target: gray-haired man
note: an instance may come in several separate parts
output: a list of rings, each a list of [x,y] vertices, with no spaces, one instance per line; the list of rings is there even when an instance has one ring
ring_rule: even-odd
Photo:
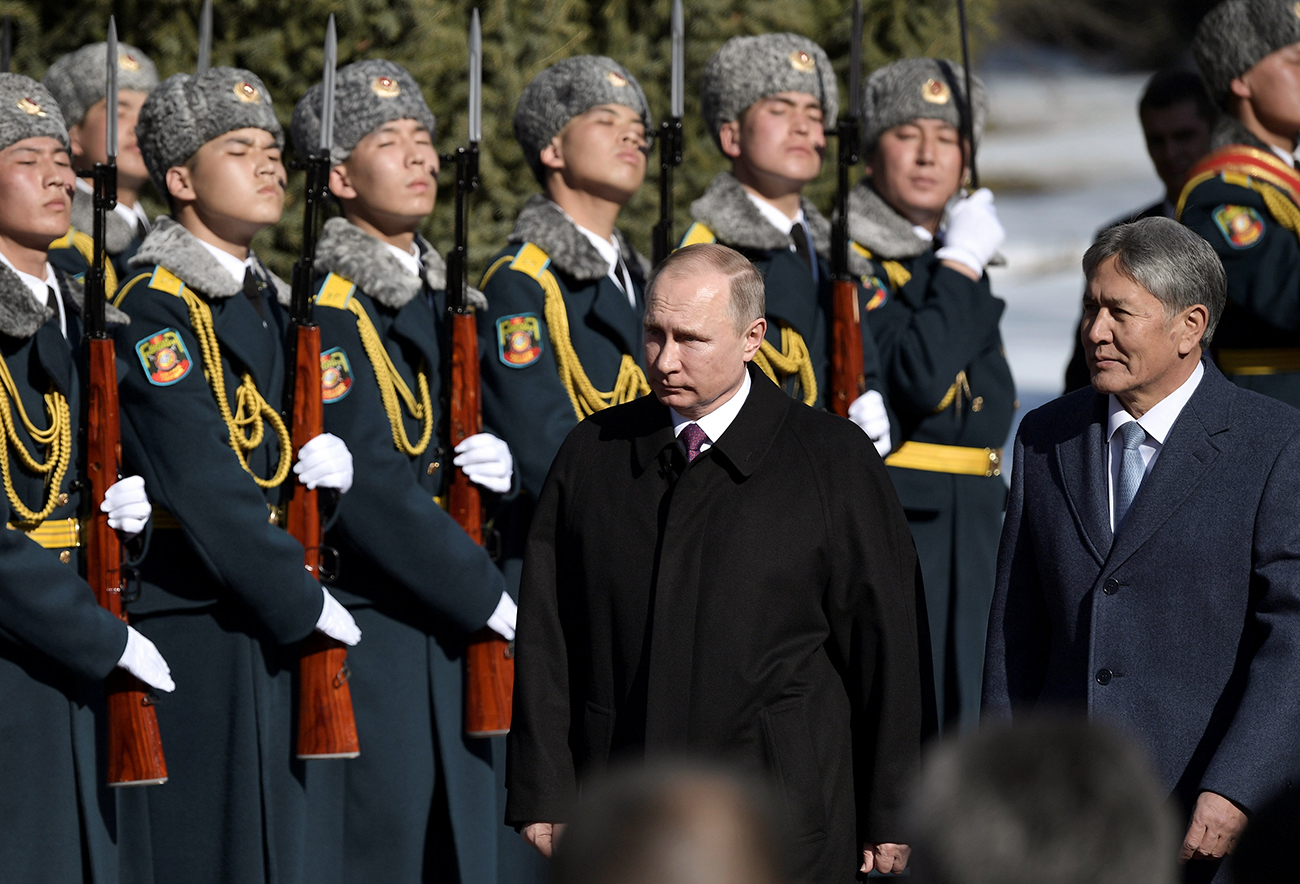
[[[1137,736],[1165,786],[1183,806],[1188,820],[1182,851],[1190,880],[1221,879],[1220,859],[1232,850],[1249,813],[1296,779],[1300,762],[1300,530],[1293,511],[1300,489],[1300,411],[1231,384],[1203,355],[1224,308],[1226,283],[1222,264],[1207,242],[1169,219],[1149,218],[1104,232],[1084,256],[1087,287],[1082,335],[1093,385],[1027,414],[1017,435],[1011,496],[1002,539],[984,675],[985,714],[1009,717],[1035,706],[1070,706],[1121,725]]]

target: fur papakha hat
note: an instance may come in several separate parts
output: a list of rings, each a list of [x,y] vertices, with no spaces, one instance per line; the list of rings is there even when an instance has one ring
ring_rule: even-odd
[[[106,64],[107,44],[102,42],[84,46],[74,52],[63,55],[46,70],[41,82],[53,94],[69,124],[74,126],[80,123],[91,106],[106,98]],[[136,47],[118,43],[118,89],[149,93],[160,82],[154,63]]]
[[[69,141],[63,116],[58,104],[46,88],[31,78],[13,73],[0,73],[0,151],[24,139],[35,137],[51,137],[60,142],[67,149]]]
[[[362,139],[386,123],[402,119],[414,119],[429,131],[431,138],[436,136],[436,119],[426,103],[419,86],[407,70],[392,61],[373,59],[356,62],[339,69],[335,75],[334,122],[331,164],[343,163]],[[291,125],[292,141],[298,156],[305,157],[319,149],[321,129],[322,84],[315,84],[299,101],[295,108]]]
[[[601,56],[581,55],[562,60],[540,72],[525,88],[520,97],[513,119],[513,128],[526,160],[537,178],[543,175],[540,153],[571,119],[595,107],[607,104],[624,105],[640,115],[648,136],[652,133],[653,120],[642,87],[626,68],[609,58]]]
[[[141,109],[135,134],[154,185],[160,194],[167,195],[166,176],[168,169],[185,163],[206,143],[228,132],[243,128],[260,128],[272,134],[282,149],[285,137],[273,108],[270,94],[260,79],[249,71],[228,67],[213,67],[198,75],[179,73],[167,78],[152,91]]]
[[[1300,41],[1300,6],[1292,0],[1224,0],[1206,14],[1197,29],[1192,46],[1193,56],[1212,100],[1223,110],[1230,110],[1230,83],[1272,52]]]
[[[740,36],[731,38],[710,58],[701,77],[700,96],[702,111],[708,129],[717,144],[722,124],[739,119],[745,110],[762,98],[782,92],[800,92],[814,95],[821,103],[825,128],[835,127],[838,111],[838,84],[830,62],[824,50],[811,39],[791,33],[775,33],[756,36]]]
[[[947,60],[921,57],[899,60],[874,71],[864,82],[861,111],[866,152],[873,151],[883,131],[917,119],[937,119],[948,123],[965,135],[963,115],[966,109],[965,92],[965,71],[961,65]],[[976,146],[981,141],[988,114],[988,98],[984,85],[978,77],[972,76],[971,87],[974,97],[973,135]]]

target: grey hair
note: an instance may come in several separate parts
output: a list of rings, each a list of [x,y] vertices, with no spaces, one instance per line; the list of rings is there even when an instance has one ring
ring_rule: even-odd
[[[909,801],[908,823],[917,880],[928,884],[1174,884],[1176,823],[1148,762],[1131,739],[1108,726],[1073,717],[1041,715],[987,726],[939,744],[928,753],[919,781]]]
[[[1205,306],[1208,315],[1206,328],[1199,344],[1204,350],[1210,343],[1225,307],[1227,284],[1225,271],[1218,255],[1203,238],[1169,218],[1153,217],[1110,228],[1102,233],[1084,255],[1082,265],[1086,277],[1090,280],[1103,262],[1114,256],[1118,272],[1154,296],[1162,303],[1167,318],[1171,319],[1183,310],[1199,304]]]
[[[749,260],[735,250],[717,243],[700,243],[682,248],[671,254],[653,270],[648,281],[645,296],[646,305],[650,304],[657,281],[665,274],[680,277],[717,272],[729,277],[729,311],[738,333],[743,333],[750,323],[765,315],[765,283],[762,275]]]

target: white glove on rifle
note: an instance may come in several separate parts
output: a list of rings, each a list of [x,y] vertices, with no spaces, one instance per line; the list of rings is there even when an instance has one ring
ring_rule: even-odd
[[[948,209],[948,220],[943,246],[935,254],[941,260],[951,260],[969,267],[978,275],[982,275],[985,267],[1005,240],[1005,232],[998,219],[991,190],[982,188],[955,203]]]
[[[120,531],[129,538],[137,535],[142,532],[151,515],[152,509],[145,491],[145,481],[140,475],[125,477],[106,489],[104,501],[100,505],[101,511],[108,514],[108,524],[114,529]]]
[[[454,465],[460,467],[471,481],[491,491],[502,495],[510,490],[513,467],[513,459],[507,444],[502,440],[489,433],[479,433],[463,440],[454,450],[457,455],[453,461]]]
[[[343,440],[330,433],[322,433],[303,445],[293,469],[299,481],[312,490],[319,487],[335,489],[345,494],[351,487],[354,473],[352,456]]]
[[[168,664],[157,649],[154,643],[133,627],[128,626],[128,639],[123,654],[116,665],[130,673],[152,688],[166,692],[173,692],[175,688]]]
[[[326,589],[322,587],[324,602],[322,610],[315,627],[316,631],[350,646],[356,645],[361,637],[361,632],[350,612],[329,593]]]
[[[497,607],[487,621],[486,626],[496,632],[508,641],[513,641],[515,636],[517,617],[517,605],[507,593],[503,592]]]
[[[889,453],[892,447],[890,436],[890,424],[881,393],[870,389],[851,403],[848,410],[848,418],[863,430],[870,438],[878,453],[882,458]]]

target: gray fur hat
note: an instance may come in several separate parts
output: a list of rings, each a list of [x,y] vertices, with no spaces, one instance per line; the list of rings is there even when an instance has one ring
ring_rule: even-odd
[[[1230,83],[1271,53],[1300,40],[1300,6],[1289,0],[1224,0],[1206,14],[1197,29],[1192,46],[1192,52],[1211,99],[1225,111],[1229,109]]]
[[[648,135],[652,132],[653,120],[642,87],[626,68],[609,58],[601,56],[581,55],[562,60],[540,72],[525,88],[520,97],[513,119],[513,128],[526,160],[537,178],[543,175],[540,153],[572,118],[600,105],[611,104],[623,105],[640,114]]]
[[[407,118],[415,120],[428,130],[431,137],[436,136],[436,118],[427,105],[418,84],[403,67],[385,59],[362,60],[339,69],[335,76],[334,135],[330,161],[335,164],[344,162],[363,138],[388,122]],[[321,127],[322,84],[315,84],[299,101],[294,110],[291,131],[295,152],[304,157],[318,149]]]
[[[821,47],[808,38],[790,33],[774,33],[757,36],[740,36],[731,38],[713,55],[706,65],[700,82],[700,100],[705,123],[717,144],[722,124],[738,119],[746,109],[761,99],[780,92],[799,92],[813,94],[821,103],[826,129],[833,128],[838,112],[838,84],[829,59]]]
[[[47,136],[56,139],[67,149],[69,142],[63,115],[56,101],[45,87],[28,77],[12,73],[0,73],[0,151],[26,138]]]
[[[204,144],[228,132],[243,128],[259,128],[271,133],[280,147],[284,144],[283,132],[273,108],[271,96],[262,81],[250,71],[227,67],[212,67],[200,75],[175,74],[165,80],[150,93],[141,110],[136,130],[137,140],[154,185],[160,194],[167,194],[166,175],[168,169],[185,163]]]
[[[866,79],[863,87],[861,112],[864,131],[864,144],[868,153],[874,149],[882,133],[891,128],[918,119],[937,119],[948,123],[964,133],[963,119],[965,88],[964,67],[948,60],[920,57],[903,59],[877,69]],[[988,101],[986,89],[978,77],[971,76],[971,86],[974,97],[973,135],[976,145],[981,141],[988,114]]]
[[[49,67],[41,80],[55,97],[71,126],[82,122],[89,108],[106,97],[106,43],[94,43],[62,56]],[[118,89],[150,93],[159,81],[155,65],[145,54],[135,47],[118,43]]]

